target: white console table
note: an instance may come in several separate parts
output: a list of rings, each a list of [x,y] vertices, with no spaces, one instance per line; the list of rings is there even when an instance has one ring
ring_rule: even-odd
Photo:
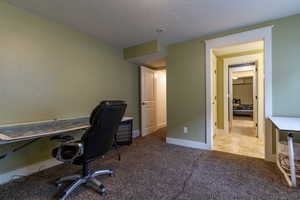
[[[300,118],[290,117],[281,117],[277,116],[275,117],[271,117],[270,119],[276,127],[276,142],[277,146],[276,150],[277,158],[277,165],[280,170],[283,174],[289,186],[293,187],[297,187],[295,159],[294,148],[294,139],[293,141],[294,134],[300,134]],[[287,171],[281,167],[279,160],[279,155],[278,146],[280,141],[279,140],[280,135],[282,131],[284,131],[288,133],[287,139],[288,145],[288,152],[290,169],[290,173],[286,172]]]

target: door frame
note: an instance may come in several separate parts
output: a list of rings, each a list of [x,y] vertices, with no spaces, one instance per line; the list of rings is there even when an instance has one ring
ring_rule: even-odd
[[[214,86],[213,91],[213,111],[215,115],[217,112],[217,58],[215,54],[212,55],[212,60],[211,60],[213,67],[213,82]],[[212,133],[214,137],[214,135],[218,132],[220,132],[220,131],[217,127],[217,116],[218,115],[214,116],[214,120],[213,127],[214,128]]]
[[[250,63],[254,62],[257,63],[259,59],[260,53],[256,53],[258,54],[239,56],[235,57],[227,58],[224,59],[224,99],[224,133],[229,133],[229,122],[228,124],[229,119],[229,117],[228,119],[229,113],[228,109],[229,107],[228,96],[229,90],[228,86],[229,81],[228,78],[229,66],[232,65],[244,63]]]
[[[257,72],[256,74],[257,63],[254,64],[256,65],[253,65],[238,67],[229,68],[228,74],[228,81],[229,85],[227,95],[228,93],[228,97],[232,96],[230,97],[232,98],[226,98],[227,103],[229,106],[227,107],[227,111],[229,114],[229,120],[227,121],[224,120],[224,126],[226,122],[228,127],[228,124],[232,123],[233,117],[233,106],[232,102],[233,98],[233,84],[232,73],[234,72],[253,71],[253,75],[251,76],[253,79],[253,91],[252,89],[253,95],[253,121],[258,124],[257,121],[258,119],[256,115],[258,114],[258,104],[255,97],[257,95],[256,84],[257,86],[256,80],[257,82]],[[258,127],[256,127],[256,134],[257,136],[258,128]]]
[[[212,105],[213,83],[213,78],[211,60],[213,48],[229,46],[236,44],[246,43],[259,40],[264,40],[264,63],[265,91],[264,89],[265,95],[265,128],[266,126],[265,135],[265,159],[271,161],[276,161],[276,154],[272,152],[272,125],[269,119],[272,115],[272,30],[273,26],[267,26],[265,27],[256,29],[239,33],[233,34],[218,38],[205,41],[206,55],[206,143],[211,150],[213,147],[213,112]]]

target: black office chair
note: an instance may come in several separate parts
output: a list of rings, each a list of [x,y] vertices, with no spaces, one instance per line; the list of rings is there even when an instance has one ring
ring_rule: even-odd
[[[82,175],[74,175],[63,177],[57,180],[56,184],[60,185],[66,181],[75,181],[60,195],[59,199],[63,200],[80,185],[90,183],[91,186],[102,195],[106,195],[107,191],[102,183],[95,178],[96,177],[102,175],[113,175],[113,170],[103,170],[92,172],[89,167],[89,164],[96,159],[102,156],[112,148],[115,136],[118,130],[119,125],[125,112],[127,106],[125,102],[121,101],[103,101],[92,111],[90,118],[90,123],[91,127],[85,132],[80,141],[74,142],[70,142],[64,141],[61,146],[53,150],[52,155],[59,160],[64,162],[83,166]]]

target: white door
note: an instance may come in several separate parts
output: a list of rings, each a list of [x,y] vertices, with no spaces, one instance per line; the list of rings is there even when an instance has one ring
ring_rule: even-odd
[[[166,127],[167,124],[166,111],[166,70],[156,70],[155,75],[156,73],[156,79],[155,77],[156,85],[156,89],[155,87],[156,93],[156,125],[157,129],[161,128]]]
[[[141,69],[141,121],[141,126],[142,136],[145,136],[155,131],[156,127],[155,106],[156,106],[155,101],[155,72],[152,70],[148,68],[142,66]]]

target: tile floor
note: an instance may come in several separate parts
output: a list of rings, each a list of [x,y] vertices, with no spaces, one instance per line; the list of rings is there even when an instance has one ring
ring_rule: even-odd
[[[233,120],[231,132],[228,134],[218,134],[214,136],[214,150],[219,151],[236,154],[252,157],[260,158],[264,158],[264,140],[256,137],[255,124],[251,119],[247,118],[242,118],[240,117]]]

